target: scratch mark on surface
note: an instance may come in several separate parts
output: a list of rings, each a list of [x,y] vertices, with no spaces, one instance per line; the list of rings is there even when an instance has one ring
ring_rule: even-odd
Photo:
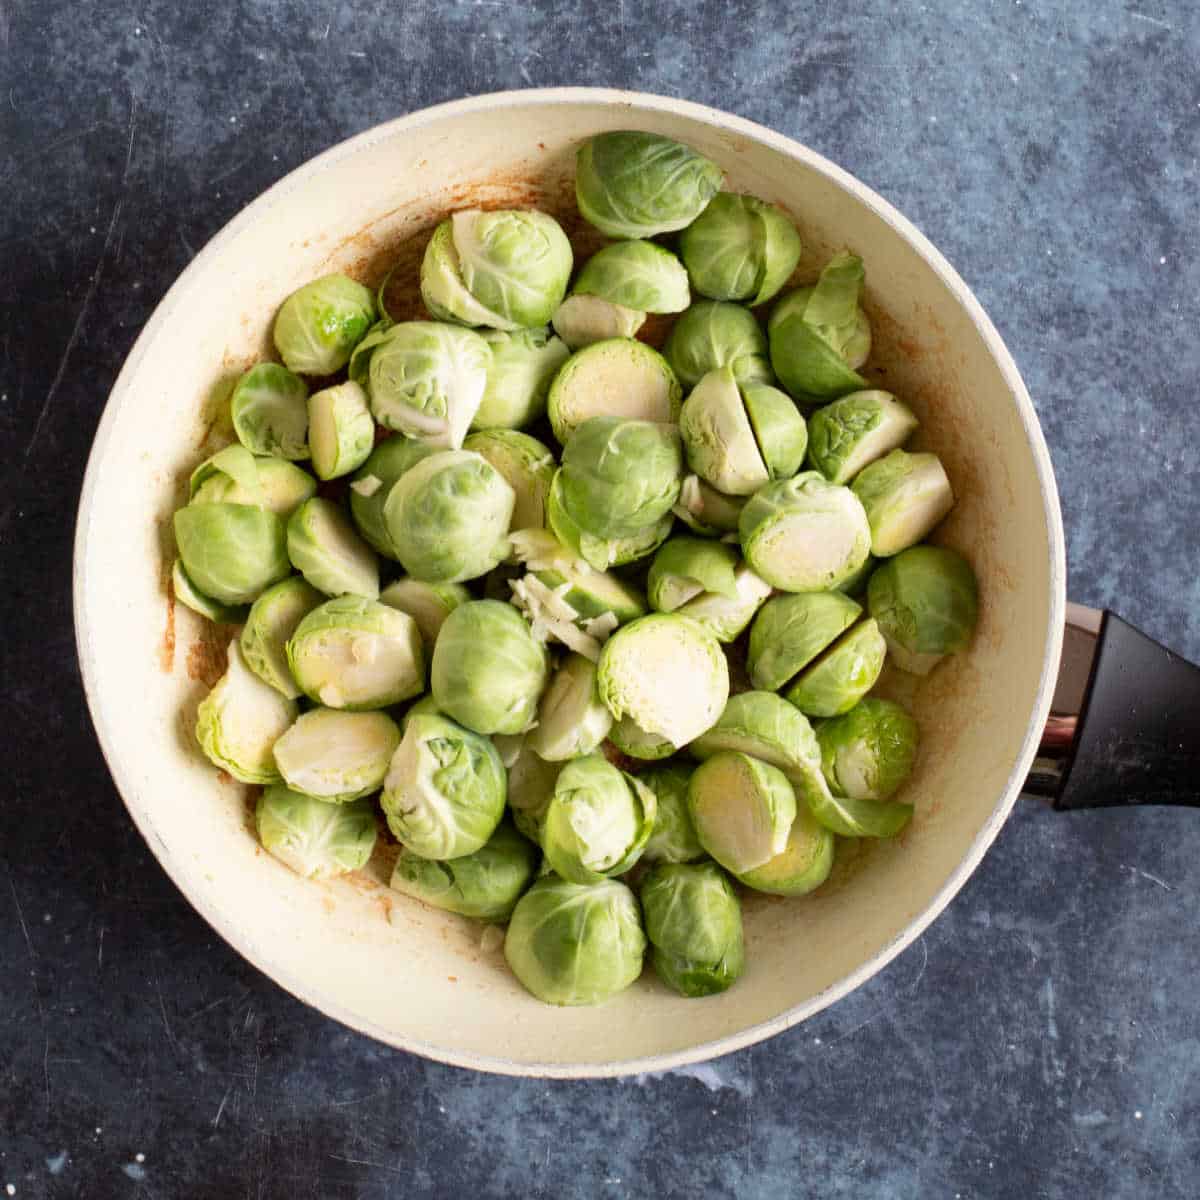
[[[36,961],[36,957],[15,885],[10,869],[6,866],[6,871],[14,902],[31,961]]]
[[[328,1157],[335,1160],[352,1164],[373,1167],[397,1174],[404,1174],[403,1170],[399,1168],[375,1161],[348,1157],[330,1153]]]
[[[1156,876],[1139,868],[1125,864],[1120,864],[1121,868],[1134,874],[1138,875],[1160,887],[1167,892],[1171,892],[1175,890],[1173,886]]]
[[[355,1106],[386,1095],[388,1090],[386,1087],[373,1092],[357,1097],[344,1100],[330,1101],[329,1103],[330,1107],[338,1107]]]
[[[168,1019],[160,981],[156,977],[155,984],[158,997],[161,1016],[165,1031],[169,1042],[174,1050],[178,1053],[181,1049],[180,1044],[173,1033]]]
[[[233,1088],[227,1087],[212,1123],[214,1129],[218,1127],[222,1114]]]
[[[103,959],[103,946],[106,927],[101,926],[99,935],[98,952],[98,971],[102,969]]]
[[[927,944],[925,938],[921,936],[919,943],[923,956],[921,964],[913,983],[906,990],[906,994],[911,996],[915,993],[922,980],[928,964],[929,958],[929,953]]]
[[[1134,10],[1130,10],[1129,15],[1134,19],[1143,21],[1168,31],[1173,31],[1173,26],[1162,20]]]
[[[220,1005],[228,1002],[235,997],[231,994],[217,999],[204,1006],[196,1012],[190,1015],[187,1020],[192,1021],[209,1012],[213,1009]]]

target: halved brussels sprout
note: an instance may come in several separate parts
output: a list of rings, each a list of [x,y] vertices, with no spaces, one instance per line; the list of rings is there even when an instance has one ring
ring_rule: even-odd
[[[502,331],[512,331],[521,327],[519,323],[490,310],[472,295],[462,279],[451,220],[446,219],[436,227],[425,250],[420,270],[420,292],[425,306],[435,319],[472,326],[489,326]]]
[[[267,851],[296,873],[308,879],[324,879],[361,869],[370,858],[378,837],[373,803],[367,800],[344,804],[333,804],[292,790],[282,785],[272,785],[263,792],[256,803],[256,826],[259,840]]]
[[[532,750],[524,737],[512,739],[519,744],[512,762],[508,766],[508,780],[507,799],[515,824],[522,834],[540,846],[546,812],[553,797],[555,785],[563,764],[544,760]],[[492,739],[497,745],[502,739],[498,736]]]
[[[862,608],[855,601],[838,592],[813,592],[777,596],[768,601],[757,615],[751,630],[747,658],[747,666],[754,688],[766,691],[776,691],[785,685],[851,626],[861,616]]]
[[[678,381],[664,358],[649,345],[627,338],[615,338],[592,344],[571,357],[555,378],[549,390],[548,413],[555,436],[565,447],[572,435],[588,418],[601,416],[616,417],[667,424],[678,420],[682,393]]]
[[[397,556],[384,523],[384,506],[394,484],[403,474],[418,462],[436,452],[434,448],[420,441],[397,434],[380,441],[354,476],[349,488],[350,509],[354,522],[363,538],[378,552],[394,560]]]
[[[673,510],[632,536],[613,538],[598,536],[584,530],[567,512],[564,506],[561,475],[556,473],[547,503],[547,521],[559,541],[595,570],[604,571],[642,559],[654,553],[669,538],[674,526]]]
[[[575,884],[551,875],[538,880],[516,904],[508,928],[504,947],[506,960],[519,981],[535,997],[547,1003],[564,1006],[599,1004],[631,985],[641,973],[646,943],[637,900],[625,884],[609,879],[586,885]]]
[[[243,605],[228,605],[213,599],[200,591],[187,575],[181,558],[176,557],[172,570],[172,594],[175,599],[199,615],[217,623],[228,624],[240,624],[246,620],[248,609]]]
[[[596,664],[580,654],[569,654],[556,670],[540,700],[536,725],[527,735],[529,746],[542,758],[553,761],[561,761],[592,753],[606,738],[613,723],[612,716],[599,697],[596,681]]]
[[[665,739],[678,749],[715,724],[729,696],[729,677],[726,659],[716,638],[697,623],[679,615],[655,613],[620,628],[606,642],[600,658],[598,675],[601,697],[616,718],[630,717],[641,729]]]
[[[571,295],[566,298],[556,311],[552,319],[552,325],[563,342],[573,351],[599,341],[617,338],[633,338],[645,321],[646,313],[591,295]]]
[[[324,602],[325,597],[299,576],[292,576],[274,585],[258,597],[251,608],[240,636],[240,645],[246,664],[265,682],[290,699],[296,699],[303,693],[291,674],[285,646],[297,627],[306,616]]]
[[[669,540],[656,553],[647,577],[647,594],[651,607],[660,612],[669,613],[704,593],[713,593],[732,599],[737,597],[735,573],[739,558],[735,549],[723,543],[679,535]]]
[[[421,857],[406,848],[399,854],[389,883],[392,889],[441,909],[472,918],[500,922],[507,921],[518,899],[532,881],[540,858],[538,849],[506,822],[502,822],[487,843],[474,853],[446,861],[438,861]]]
[[[283,780],[294,790],[330,803],[342,803],[358,799],[380,788],[388,771],[388,765],[400,742],[400,732],[393,719],[383,712],[350,712],[320,707],[303,713],[275,744],[275,760]]]
[[[861,800],[888,800],[908,778],[913,768],[919,744],[919,730],[916,721],[898,704],[889,700],[868,698],[861,701],[845,715],[821,723],[817,731],[825,778],[834,794]]]
[[[724,367],[710,372],[702,378],[684,403],[680,414],[679,425],[690,469],[718,490],[731,495],[748,496],[762,488],[770,478],[751,425],[738,385],[731,368]]]
[[[835,796],[826,793],[809,801],[813,817],[833,833],[843,837],[858,838],[864,837],[887,838],[895,836],[907,826],[913,815],[913,805],[896,801],[861,800]]]
[[[379,566],[375,554],[358,536],[343,510],[330,500],[315,496],[298,507],[287,523],[286,538],[287,556],[310,584],[330,597],[349,594],[375,599],[379,592]]]
[[[613,723],[608,736],[610,742],[616,749],[626,756],[646,761],[655,761],[670,757],[676,750],[676,746],[669,740],[657,734],[651,733],[642,728],[628,715]]]
[[[656,795],[595,752],[569,761],[559,774],[542,826],[542,849],[551,867],[563,878],[579,884],[592,883],[627,872],[639,858],[652,831],[656,813]]]
[[[872,552],[879,557],[892,556],[922,540],[953,509],[954,497],[949,480],[938,457],[931,453],[909,454],[902,450],[895,450],[864,469],[855,479],[853,489],[866,511],[872,532]]]
[[[253,784],[277,783],[282,775],[273,752],[278,742],[295,720],[298,710],[296,704],[262,681],[245,664],[238,642],[229,644],[227,670],[199,706],[195,733],[202,750],[212,763],[240,781]]]
[[[738,522],[744,556],[756,572],[775,587],[792,592],[824,591],[835,587],[861,568],[870,551],[870,528],[861,503],[849,488],[828,483],[819,473],[810,471],[766,485],[746,502]]]
[[[689,600],[676,610],[678,614],[696,622],[706,629],[722,643],[734,642],[750,623],[771,594],[773,588],[744,563],[739,563],[734,574],[734,595],[729,597],[712,592],[705,592]]]
[[[761,454],[771,479],[788,479],[800,470],[807,450],[808,436],[805,419],[789,396],[777,388],[767,384],[740,384],[741,395]]]
[[[867,382],[858,372],[870,353],[871,333],[869,321],[858,302],[865,275],[861,259],[844,251],[829,261],[815,286],[796,290],[778,301],[768,322],[771,364],[781,383],[795,397],[835,398],[867,387]]]
[[[191,505],[220,504],[238,504],[261,508],[286,519],[298,505],[315,494],[318,483],[311,475],[293,463],[279,458],[255,457],[241,445],[227,447],[198,467],[192,476]]]
[[[688,809],[687,794],[688,783],[693,768],[679,761],[648,768],[638,775],[639,782],[655,793],[657,808],[654,828],[641,856],[647,862],[683,863],[696,861],[705,855],[696,835]]]
[[[737,876],[759,867],[784,851],[797,810],[794,788],[780,769],[740,752],[720,751],[705,761],[692,773],[688,788],[689,810],[699,841],[710,856]]]
[[[800,805],[790,831],[785,849],[763,865],[740,875],[739,881],[752,889],[770,894],[792,897],[808,894],[823,884],[829,876],[834,861],[835,841],[833,833],[818,821],[805,805]]]
[[[768,301],[784,286],[799,261],[802,243],[794,225],[780,209],[752,196],[723,192],[716,195],[702,213],[680,235],[680,253],[694,289],[701,294],[719,300],[743,300],[753,306]]]
[[[556,373],[569,357],[570,351],[565,343],[545,329],[524,329],[515,331],[483,330],[480,335],[490,347],[491,358],[482,399],[470,427],[477,430],[521,429],[544,415],[549,387]]]
[[[438,860],[456,859],[477,852],[490,840],[504,814],[506,795],[506,774],[496,748],[486,739],[439,714],[423,712],[408,715],[403,737],[385,775],[381,804],[391,832],[410,850],[421,857]]]
[[[349,381],[313,394],[308,401],[308,442],[314,471],[320,479],[327,480],[346,475],[360,467],[371,453],[375,443],[375,428],[365,391],[355,382]]]
[[[303,380],[281,365],[270,362],[259,362],[243,374],[236,383],[231,398],[231,413],[234,430],[240,443],[256,455],[271,455],[288,460],[303,460],[309,457],[307,438],[308,417],[306,407],[308,388]]]
[[[472,599],[471,593],[461,584],[432,584],[406,577],[397,580],[382,590],[379,597],[379,602],[409,615],[415,622],[423,644],[426,661],[430,660],[440,630],[450,612]]]
[[[515,499],[509,531],[544,528],[546,521],[546,505],[557,464],[551,451],[544,443],[522,432],[508,429],[493,429],[473,434],[464,441],[464,450],[479,454],[497,470],[513,490]]]
[[[662,352],[684,388],[691,389],[710,371],[729,366],[739,383],[773,383],[774,375],[769,364],[767,336],[752,312],[738,304],[706,300],[694,303],[676,320]]]
[[[640,240],[619,241],[599,250],[585,263],[577,278],[573,289],[576,294],[593,295],[623,307],[649,313],[670,314],[684,311],[690,303],[688,276],[684,266],[673,253],[654,243]]]
[[[354,348],[367,332],[375,317],[374,297],[368,289],[343,275],[332,274],[310,282],[292,293],[283,303],[274,322],[273,337],[275,345],[287,369],[300,374],[324,376],[335,373],[347,364]]]
[[[475,732],[513,734],[525,731],[535,718],[537,704],[548,677],[548,657],[544,646],[534,637],[528,624],[512,606],[496,600],[469,601],[453,610],[446,619],[433,651],[430,689],[440,710]]]
[[[659,864],[648,871],[640,886],[640,899],[645,917],[646,934],[652,948],[651,962],[661,981],[684,997],[695,998],[716,994],[729,988],[740,976],[744,968],[744,945],[740,903],[721,867],[707,862],[693,865],[679,864]]]
[[[241,605],[251,602],[271,585],[290,573],[284,522],[275,514],[265,509],[237,503],[193,503],[175,512],[173,522],[175,537],[184,570],[196,588],[205,595],[225,605]]]
[[[502,475],[480,455],[464,450],[440,452],[423,460],[405,472],[392,487],[384,503],[383,518],[388,537],[402,566],[413,577],[432,583],[463,582],[484,575],[507,557],[509,549],[508,531],[517,497]]]
[[[576,165],[576,197],[579,210],[586,220],[612,238],[645,238],[682,229],[698,217],[718,191],[724,178],[721,168],[683,144],[657,134],[634,131],[614,131],[593,137],[578,150]]]
[[[911,410],[886,391],[872,389],[853,392],[815,411],[809,420],[809,462],[833,483],[847,484],[870,463],[902,445],[919,426],[919,422]]]
[[[886,644],[875,620],[868,618],[852,628],[827,649],[790,684],[784,693],[786,699],[806,715],[816,717],[834,717],[850,711],[875,684],[882,670],[887,650]]]
[[[923,545],[904,550],[873,572],[868,587],[868,609],[879,625],[898,667],[911,673],[926,675],[943,656],[966,649],[973,635],[978,615],[978,591],[975,573],[963,557],[949,549]]]
[[[384,708],[418,695],[424,690],[426,663],[420,635],[414,618],[390,606],[358,596],[345,596],[325,602],[302,619],[287,643],[287,659],[294,679],[311,699],[329,708],[364,710]]]
[[[723,534],[736,532],[741,511],[746,498],[726,496],[694,473],[685,477],[681,486],[679,500],[672,511],[694,532],[702,536],[718,537]]]

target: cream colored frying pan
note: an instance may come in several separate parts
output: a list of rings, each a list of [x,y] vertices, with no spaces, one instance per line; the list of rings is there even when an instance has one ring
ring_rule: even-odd
[[[335,1019],[396,1047],[481,1070],[548,1076],[593,1076],[662,1069],[732,1051],[800,1022],[865,981],[919,935],[963,885],[1003,823],[1034,762],[1055,689],[1066,613],[1063,535],[1053,473],[1038,421],[1016,367],[987,316],[954,270],[909,222],[861,183],[799,144],[739,118],[677,100],[609,90],[563,89],[485,95],[416,113],[354,137],[293,172],[242,212],[196,257],[154,312],[124,366],[100,423],[82,492],[75,553],[75,623],[83,678],[102,749],[132,817],[167,872],[200,913],[243,955],[287,989]],[[922,724],[923,753],[908,792],[918,811],[906,835],[844,857],[829,884],[813,897],[791,902],[756,895],[745,904],[748,970],[736,988],[704,1001],[683,1001],[649,978],[601,1008],[555,1009],[531,999],[508,973],[499,948],[477,926],[388,892],[386,851],[362,875],[326,884],[304,882],[257,848],[242,786],[217,776],[192,743],[196,706],[224,665],[224,642],[169,595],[170,521],[190,469],[220,441],[219,417],[233,377],[268,349],[271,316],[283,297],[306,280],[337,269],[376,283],[399,255],[414,268],[422,234],[449,209],[483,201],[571,211],[574,149],[591,134],[620,127],[655,130],[690,144],[725,167],[730,186],[781,204],[793,214],[804,236],[807,268],[846,245],[864,257],[876,344],[874,377],[913,406],[923,421],[922,443],[942,455],[960,500],[939,538],[967,553],[979,574],[983,608],[974,647],[903,692]],[[1049,755],[1039,761],[1038,785],[1056,790],[1077,729],[1060,719]],[[1096,638],[1087,633],[1076,648],[1090,661]],[[1081,684],[1061,701],[1081,708]]]

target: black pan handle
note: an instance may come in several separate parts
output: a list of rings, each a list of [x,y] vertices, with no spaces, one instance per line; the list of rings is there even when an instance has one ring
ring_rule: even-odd
[[[1062,810],[1109,806],[1155,804],[1200,806],[1200,668],[1170,651],[1113,614],[1070,603],[1068,607],[1062,662],[1052,709],[1025,791],[1051,799],[1055,808]]]

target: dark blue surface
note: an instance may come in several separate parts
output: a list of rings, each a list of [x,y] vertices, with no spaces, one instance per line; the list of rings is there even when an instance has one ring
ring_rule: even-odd
[[[1063,496],[1073,598],[1115,609],[1188,656],[1200,659],[1200,517],[1197,158],[1200,147],[1200,10],[1191,4],[1086,2],[917,4],[617,3],[592,10],[491,0],[368,4],[79,4],[0,0],[0,436],[0,571],[4,580],[0,704],[7,782],[0,812],[0,1182],[21,1197],[647,1196],[1006,1197],[1191,1197],[1197,1192],[1200,1051],[1199,812],[1151,810],[1056,815],[1023,801],[971,883],[924,938],[861,991],[788,1035],[706,1067],[638,1081],[565,1084],[484,1077],[419,1061],[344,1032],[281,992],[220,942],[168,882],[129,823],[97,751],[78,686],[69,609],[70,538],[79,479],[108,388],[142,322],[195,249],[266,186],[322,148],[394,115],[465,94],[526,85],[614,84],[696,99],[753,118],[812,145],[882,192],[925,231],[974,287],[1020,363],[1046,428]]]

